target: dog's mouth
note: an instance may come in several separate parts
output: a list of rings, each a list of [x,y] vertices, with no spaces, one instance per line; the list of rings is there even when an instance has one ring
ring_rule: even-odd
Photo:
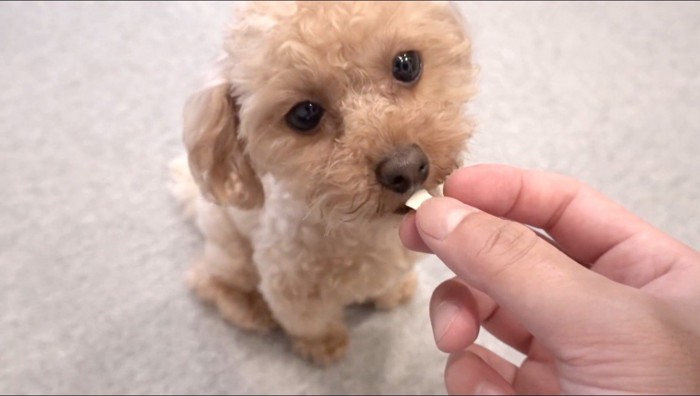
[[[405,204],[401,204],[398,208],[395,209],[393,213],[399,215],[404,215],[410,212],[412,209]]]
[[[403,195],[401,203],[399,204],[393,212],[393,214],[400,215],[404,215],[408,213],[412,210],[407,204],[407,203],[411,198],[419,189],[412,189],[412,190]]]
[[[424,189],[421,187],[415,187],[405,193],[401,195],[401,200],[394,210],[392,214],[399,215],[404,215],[408,213],[413,209],[407,204],[415,194],[419,191]]]
[[[416,210],[423,202],[432,197],[443,196],[443,183],[435,187],[428,189],[423,188],[416,191],[407,199],[405,203],[401,204],[398,208],[394,210],[393,214],[403,215],[407,214],[412,210]]]

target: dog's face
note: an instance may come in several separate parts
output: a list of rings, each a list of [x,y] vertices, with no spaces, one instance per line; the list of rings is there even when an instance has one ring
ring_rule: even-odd
[[[310,210],[317,210],[327,218],[345,221],[356,218],[371,219],[400,213],[407,198],[417,189],[434,187],[458,166],[473,125],[464,113],[464,105],[473,94],[470,44],[458,15],[447,3],[348,2],[338,3],[314,3],[252,4],[242,10],[226,42],[227,55],[222,62],[218,83],[213,83],[191,100],[187,110],[185,137],[193,173],[203,190],[215,201],[246,207],[260,206],[264,199],[259,177],[269,172],[296,198],[307,200]]]

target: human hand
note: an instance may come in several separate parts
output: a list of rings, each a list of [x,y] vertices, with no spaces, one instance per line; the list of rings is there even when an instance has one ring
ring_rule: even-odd
[[[445,372],[446,387],[450,394],[547,393],[700,393],[700,254],[649,225],[580,182],[564,176],[497,165],[481,165],[458,170],[446,181],[444,198],[432,198],[403,220],[399,235],[409,249],[434,253],[457,275],[436,288],[430,304],[431,320],[438,348],[450,354]],[[480,325],[527,356],[519,368],[489,350],[474,344]],[[521,223],[545,230],[555,240],[549,243]]]

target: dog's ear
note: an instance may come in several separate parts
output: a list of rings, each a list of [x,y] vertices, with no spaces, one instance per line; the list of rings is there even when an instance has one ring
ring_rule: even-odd
[[[260,179],[252,167],[243,141],[238,137],[238,107],[231,93],[231,86],[226,80],[220,79],[211,82],[190,97],[185,105],[183,138],[187,150],[190,170],[202,193],[207,199],[220,205],[230,205],[245,209],[261,207],[264,201],[264,192]]]

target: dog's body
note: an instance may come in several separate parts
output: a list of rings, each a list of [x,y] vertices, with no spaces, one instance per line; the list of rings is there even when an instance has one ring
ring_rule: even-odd
[[[295,340],[297,350],[318,362],[326,362],[340,356],[346,347],[347,339],[342,317],[344,307],[354,303],[372,302],[380,309],[393,308],[412,296],[415,286],[414,261],[418,256],[403,248],[398,239],[396,218],[371,222],[356,222],[330,230],[322,219],[310,216],[306,205],[285,195],[271,178],[263,178],[267,198],[264,209],[243,210],[218,206],[203,199],[193,183],[183,179],[189,177],[185,162],[179,161],[176,166],[181,178],[181,196],[190,206],[198,227],[207,239],[204,256],[190,271],[188,278],[190,285],[206,300],[217,304],[224,316],[240,327],[253,330],[265,330],[275,327],[278,321],[292,335],[299,334]]]
[[[206,238],[204,253],[189,273],[190,285],[206,300],[214,302],[227,319],[246,329],[269,329],[279,324],[293,339],[297,351],[317,362],[329,362],[341,356],[347,346],[347,332],[343,323],[343,308],[349,304],[369,301],[381,308],[391,308],[411,298],[415,287],[414,263],[418,256],[402,248],[397,232],[402,204],[415,189],[436,187],[460,164],[461,154],[473,127],[461,108],[473,94],[469,43],[453,8],[441,3],[363,3],[253,4],[242,8],[226,42],[226,52],[215,77],[187,103],[184,136],[189,160],[175,165],[176,191]]]

